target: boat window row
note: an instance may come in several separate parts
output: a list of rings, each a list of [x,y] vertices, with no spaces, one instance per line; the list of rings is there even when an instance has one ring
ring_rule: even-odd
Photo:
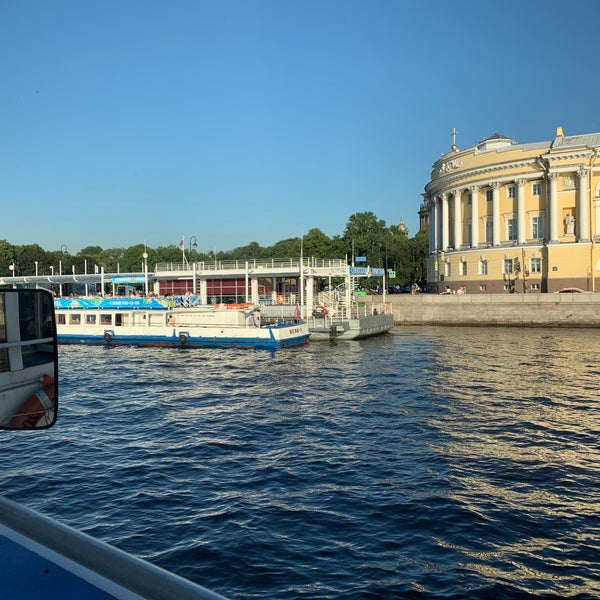
[[[156,314],[150,314],[143,312],[134,314],[128,313],[84,313],[70,312],[68,313],[56,313],[56,321],[58,325],[71,325],[76,326],[81,325],[106,327],[107,326],[128,326],[132,325],[155,326],[165,326],[165,317],[164,313]]]

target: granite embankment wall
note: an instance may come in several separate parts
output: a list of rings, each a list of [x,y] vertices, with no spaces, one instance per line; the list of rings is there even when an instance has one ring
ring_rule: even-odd
[[[408,294],[386,295],[386,303],[391,303],[395,325],[500,326],[556,327],[600,327],[600,293],[580,294],[517,294],[495,295],[490,294],[442,295],[425,294],[413,296]],[[370,296],[365,298],[365,302],[372,302],[376,305],[382,302],[382,296]]]

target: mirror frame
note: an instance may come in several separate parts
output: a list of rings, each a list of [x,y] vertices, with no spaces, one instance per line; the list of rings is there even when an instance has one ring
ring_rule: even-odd
[[[0,289],[0,430],[41,430],[50,428],[55,424],[58,416],[58,353],[56,324],[53,295],[45,289]]]

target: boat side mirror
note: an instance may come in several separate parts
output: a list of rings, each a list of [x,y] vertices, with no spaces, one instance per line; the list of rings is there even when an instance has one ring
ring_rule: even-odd
[[[58,412],[58,361],[57,338],[53,298],[49,291],[37,289],[11,290],[0,290],[0,429],[18,430],[29,429],[45,429],[54,425]]]

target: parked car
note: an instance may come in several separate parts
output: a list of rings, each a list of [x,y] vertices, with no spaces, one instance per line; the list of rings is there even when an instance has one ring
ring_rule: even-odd
[[[591,293],[576,287],[566,287],[554,293]]]

